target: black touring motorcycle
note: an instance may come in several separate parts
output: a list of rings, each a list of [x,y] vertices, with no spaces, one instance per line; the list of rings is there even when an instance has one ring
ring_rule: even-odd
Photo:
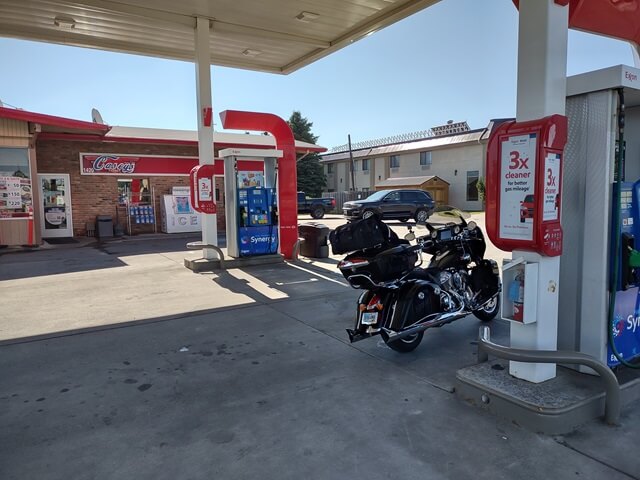
[[[390,348],[399,352],[411,352],[421,343],[425,329],[442,326],[473,313],[480,321],[490,321],[498,314],[501,288],[498,266],[494,260],[483,259],[486,247],[482,230],[472,221],[466,222],[459,210],[435,212],[425,224],[430,234],[416,238],[411,227],[404,240],[399,238],[385,223],[374,217],[348,223],[337,228],[329,235],[334,255],[349,253],[337,266],[352,287],[363,291],[358,300],[355,328],[347,330],[351,343],[379,334]],[[421,267],[423,252],[432,256],[427,268]]]

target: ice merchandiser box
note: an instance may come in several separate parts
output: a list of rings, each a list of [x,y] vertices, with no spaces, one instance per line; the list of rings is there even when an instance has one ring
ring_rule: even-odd
[[[196,212],[193,208],[190,202],[190,187],[173,187],[171,195],[163,195],[161,202],[161,231],[165,233],[180,233],[197,232],[201,231],[201,214]]]

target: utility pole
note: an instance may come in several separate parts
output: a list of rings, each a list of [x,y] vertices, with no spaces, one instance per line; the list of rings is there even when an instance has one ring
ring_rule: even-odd
[[[351,174],[351,190],[356,191],[355,179],[354,164],[353,153],[352,155],[351,138],[349,133],[348,135],[348,144],[350,160]]]

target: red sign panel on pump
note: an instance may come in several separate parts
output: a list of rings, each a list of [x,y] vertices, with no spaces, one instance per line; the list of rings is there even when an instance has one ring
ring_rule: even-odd
[[[190,179],[191,187],[190,191],[191,197],[191,204],[196,211],[207,214],[216,214],[215,193],[215,184],[214,173],[215,175],[214,165],[199,165],[193,168],[190,173]]]
[[[562,157],[567,138],[567,118],[560,115],[553,115],[539,120],[517,123],[513,121],[501,124],[491,135],[488,146],[486,172],[486,224],[489,237],[496,246],[506,251],[519,250],[534,251],[547,256],[559,256],[562,252],[562,231],[560,223]]]

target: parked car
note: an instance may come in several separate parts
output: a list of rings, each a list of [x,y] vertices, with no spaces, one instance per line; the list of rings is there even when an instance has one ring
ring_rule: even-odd
[[[404,222],[411,218],[421,223],[425,222],[429,217],[435,208],[435,202],[428,192],[421,190],[398,189],[400,190],[383,190],[375,192],[365,199],[347,202],[343,206],[343,212],[345,217],[350,220],[361,218],[367,218],[375,215],[382,219],[396,219]]]
[[[526,218],[530,218],[533,219],[534,207],[534,195],[526,195],[524,199],[520,205],[520,223],[524,223]],[[556,204],[558,199],[556,197]]]
[[[323,218],[325,213],[335,208],[335,198],[307,198],[304,192],[298,192],[298,196],[297,200],[298,204],[298,213],[309,213],[312,218],[317,219]]]

